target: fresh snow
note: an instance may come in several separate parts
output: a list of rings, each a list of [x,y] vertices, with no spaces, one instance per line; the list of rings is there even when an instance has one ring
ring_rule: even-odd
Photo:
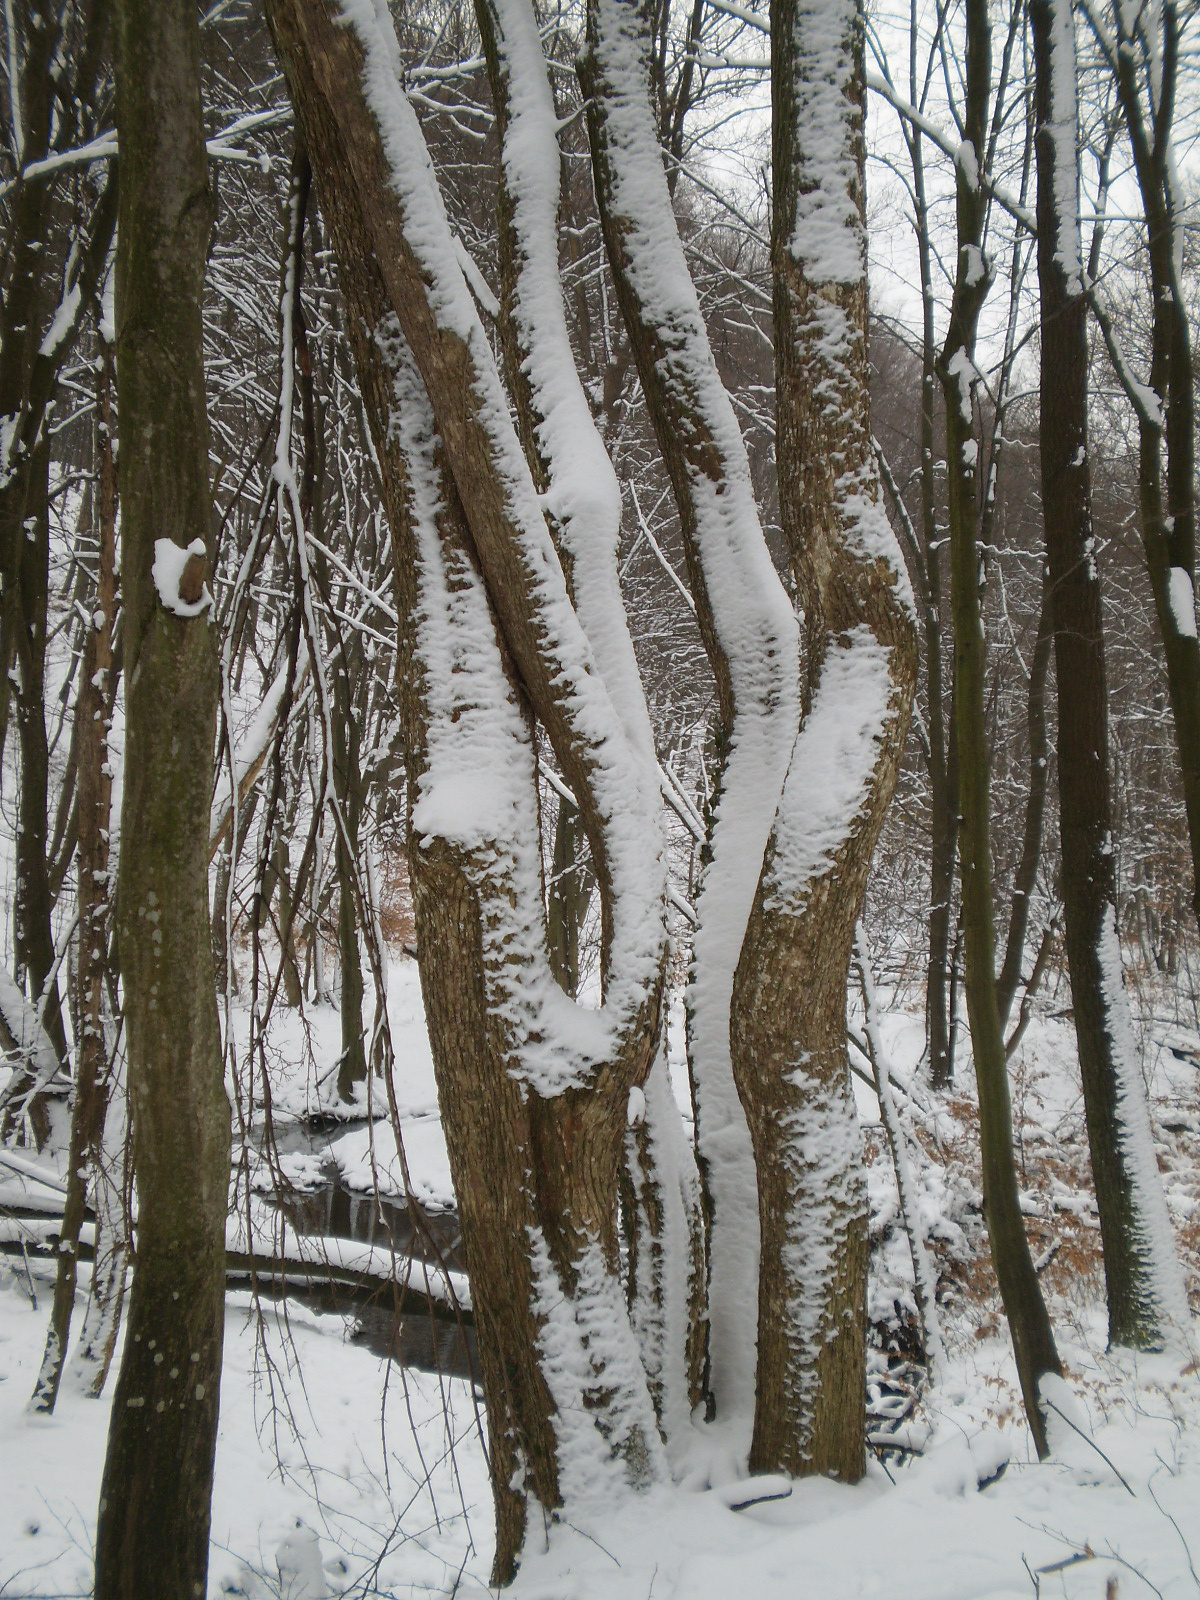
[[[1171,567],[1169,577],[1168,597],[1172,616],[1177,633],[1182,638],[1197,638],[1195,594],[1191,577],[1185,569],[1178,567]]]
[[[207,552],[203,538],[197,537],[184,549],[168,538],[156,539],[152,577],[159,601],[166,610],[176,616],[186,619],[197,617],[213,605],[213,599],[207,583],[203,584],[199,599],[191,602],[185,600],[180,593],[180,583],[189,560],[196,556],[203,558]]]
[[[1103,1600],[1111,1576],[1123,1600],[1158,1592],[1167,1600],[1195,1600],[1196,1507],[1200,1502],[1200,1379],[1182,1357],[1104,1353],[1104,1311],[1094,1279],[1050,1300],[1068,1378],[1047,1388],[1054,1456],[1038,1467],[1023,1418],[1006,1331],[982,1305],[973,1312],[951,1291],[942,1307],[947,1355],[939,1383],[897,1435],[922,1453],[874,1458],[861,1485],[748,1479],[720,1431],[692,1424],[670,1472],[641,1494],[616,1483],[562,1525],[536,1521],[513,1600],[709,1600],[747,1592],[759,1600],[794,1600],[798,1581],[810,1600],[876,1595],[911,1600],[1031,1600],[1030,1570],[1053,1600]],[[491,1556],[491,1498],[469,1385],[387,1365],[355,1339],[355,1318],[264,1303],[261,1330],[245,1292],[229,1296],[209,1596],[276,1600],[288,1593],[372,1595],[484,1595]],[[110,1395],[92,1402],[66,1382],[53,1418],[33,1416],[26,1407],[42,1356],[50,1295],[47,1261],[0,1258],[0,1455],[7,1466],[0,1506],[0,1591],[15,1598],[87,1594]],[[913,1143],[924,1230],[939,1252],[984,1248],[977,1189],[955,1190],[953,1151],[970,1132],[966,1100],[937,1101],[913,1079],[924,1036],[919,1013],[899,1010],[885,989],[876,1022],[891,1061],[897,1114],[910,1132],[935,1113],[943,1155],[936,1165]],[[393,961],[388,1002],[397,1044],[397,1091],[410,1167],[429,1195],[446,1184],[415,963]],[[1037,1014],[1013,1067],[1026,1150],[1084,1143],[1071,1026]],[[310,1006],[305,1020],[283,1008],[273,1018],[269,1053],[282,1117],[322,1105],[319,1086],[340,1046],[336,1007]],[[1200,1074],[1182,1062],[1155,1078],[1155,1112],[1200,1110]],[[872,1266],[872,1315],[911,1269],[900,1229],[894,1247],[877,1241]],[[869,1164],[873,1239],[896,1208],[895,1180],[886,1153]],[[1060,1219],[1095,1229],[1086,1190],[1059,1190]],[[1173,1208],[1200,1202],[1190,1167],[1172,1177]],[[868,1141],[879,1135],[875,1096],[859,1084],[859,1109]],[[669,1047],[681,1095],[682,1017],[676,1004]],[[369,1204],[372,1179],[366,1155],[345,1163]],[[367,1248],[343,1242],[332,1258],[366,1266]],[[365,1128],[331,1134],[334,1148],[353,1136],[365,1150]],[[560,1327],[568,1359],[575,1333]],[[385,1195],[399,1176],[380,1177]]]
[[[599,0],[593,11],[595,65],[605,84],[605,138],[613,153],[612,211],[622,219],[630,278],[649,324],[665,331],[660,359],[665,383],[682,389],[713,440],[720,463],[720,482],[696,472],[691,486],[696,509],[696,552],[734,691],[735,715],[707,864],[701,881],[689,992],[691,1061],[698,1103],[700,1153],[706,1164],[714,1212],[710,1268],[710,1351],[717,1408],[748,1441],[753,1401],[759,1235],[757,1189],[748,1129],[732,1076],[728,1023],[734,975],[800,715],[799,627],[765,544],[740,429],[713,358],[673,212],[649,101],[645,52],[648,46],[636,9],[612,0]]]

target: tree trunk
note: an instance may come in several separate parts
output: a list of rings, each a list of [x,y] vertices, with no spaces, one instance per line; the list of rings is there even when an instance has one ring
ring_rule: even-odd
[[[775,19],[776,324],[780,428],[780,487],[784,526],[809,621],[805,726],[795,739],[801,701],[796,626],[766,552],[740,436],[714,365],[675,225],[649,107],[648,34],[636,7],[620,0],[597,0],[588,9],[588,49],[579,69],[589,101],[593,164],[608,256],[660,449],[676,492],[698,621],[714,669],[725,749],[710,859],[701,888],[689,1032],[699,1131],[713,1215],[711,1308],[717,1414],[739,1415],[750,1365],[743,1289],[759,1242],[757,1367],[751,1467],[860,1476],[864,1445],[865,1202],[844,1042],[848,957],[872,851],[893,788],[916,676],[916,637],[896,546],[879,505],[866,409],[860,26],[852,6]],[[805,168],[795,137],[802,104],[842,134],[832,178]],[[800,202],[826,181],[821,203],[854,233],[834,264],[821,254],[820,222],[809,233]],[[826,34],[844,74],[834,88],[810,82],[803,32]],[[832,380],[842,423],[820,422],[804,396]],[[747,1168],[727,1088],[733,1079],[750,1137],[757,1183]],[[757,1189],[758,1229],[748,1225],[745,1199]],[[823,1130],[806,1149],[800,1128]]]
[[[665,940],[658,794],[633,746],[576,617],[442,211],[416,120],[401,92],[390,26],[361,10],[349,28],[324,0],[270,0],[268,14],[336,253],[360,389],[377,451],[391,530],[401,626],[399,676],[410,811],[410,849],[423,993],[479,1333],[497,1520],[496,1581],[511,1579],[523,1543],[530,1496],[547,1514],[599,1480],[618,1490],[664,1471],[654,1413],[620,1285],[616,1198],[631,1090],[646,1083],[657,1041]],[[531,710],[539,717],[582,815],[601,896],[603,1005],[597,1013],[569,1006],[552,975],[547,952]],[[615,561],[607,539],[595,547],[615,592]],[[575,565],[580,618],[596,599]]]
[[[1087,433],[1088,375],[1087,309],[1077,229],[1078,192],[1075,40],[1070,0],[1034,0],[1031,9],[1036,77],[1038,255],[1041,320],[1041,464],[1043,509],[1051,580],[1059,709],[1058,760],[1066,942],[1091,1158],[1102,1235],[1111,1344],[1156,1347],[1187,1321],[1186,1299],[1154,1153],[1146,1095],[1121,975],[1108,743],[1107,691],[1101,596],[1092,519]]]
[[[1172,124],[1177,102],[1181,28],[1176,0],[1167,0],[1145,23],[1115,3],[1109,57],[1122,116],[1129,139],[1145,219],[1151,294],[1151,355],[1147,386],[1136,379],[1114,342],[1109,318],[1099,317],[1116,369],[1137,417],[1139,430],[1139,495],[1143,546],[1163,645],[1176,746],[1179,757],[1193,867],[1193,911],[1200,922],[1200,640],[1197,636],[1195,597],[1196,526],[1195,385],[1186,287],[1181,277],[1184,197],[1179,193]]]
[[[139,1210],[137,1253],[126,1342],[114,1398],[100,1504],[96,1552],[96,1600],[133,1600],[152,1593],[166,1600],[192,1600],[205,1589],[222,1354],[230,1132],[212,962],[207,873],[213,760],[219,685],[210,588],[213,566],[201,300],[212,213],[201,106],[199,18],[187,0],[121,0],[116,9],[117,126],[121,147],[120,215],[116,290],[124,638],[127,690],[127,730],[118,911]]]
[[[990,32],[986,0],[967,0],[965,134],[957,165],[958,263],[950,325],[939,366],[946,402],[951,571],[955,642],[955,693],[959,762],[961,892],[964,932],[964,976],[978,1090],[984,1202],[994,1265],[1013,1342],[1026,1412],[1039,1457],[1049,1449],[1038,1384],[1045,1373],[1061,1375],[1061,1365],[1024,1230],[1014,1157],[1010,1095],[996,988],[990,833],[990,779],[985,716],[986,654],[979,593],[977,441],[974,430],[974,352],[979,317],[991,279],[982,251],[986,204],[980,181],[990,99]]]
[[[362,796],[362,782],[358,758],[358,733],[351,714],[345,647],[335,667],[333,737],[334,782],[348,838],[337,830],[335,857],[338,882],[338,937],[340,964],[341,1057],[337,1079],[339,1098],[352,1105],[357,1085],[366,1084],[368,1070],[365,1049],[362,1011],[364,991],[356,902],[357,849]]]
[[[1014,880],[1005,953],[997,983],[997,1004],[1002,1031],[1006,1028],[1020,979],[1027,938],[1033,890],[1041,857],[1049,773],[1049,748],[1046,724],[1046,683],[1054,639],[1050,598],[1044,578],[1038,625],[1030,666],[1027,705],[1027,724],[1030,753],[1030,772],[1021,853]]]
[[[734,1424],[736,1448],[748,1451],[753,1422],[759,1242],[759,1188],[748,1120],[734,1080],[730,1025],[734,981],[763,859],[801,716],[797,620],[766,548],[740,431],[713,357],[672,209],[651,101],[649,28],[635,0],[593,0],[588,9],[588,43],[577,67],[588,104],[593,175],[609,264],[655,435],[678,507],[687,570],[699,629],[716,683],[715,742],[720,753],[710,834],[696,904],[698,919],[688,991],[688,1052],[696,1115],[696,1137],[709,1221],[709,1366],[717,1417]]]
[[[84,1213],[87,1180],[95,1178],[101,1162],[109,1063],[105,981],[110,919],[109,848],[112,779],[108,758],[109,709],[113,663],[113,627],[116,610],[116,471],[112,443],[112,350],[105,342],[99,378],[99,421],[96,433],[98,582],[87,609],[91,620],[85,642],[75,718],[79,732],[78,949],[75,980],[75,1076],[66,1192],[57,1259],[57,1273],[49,1334],[33,1401],[35,1409],[53,1411],[67,1350],[76,1292],[79,1231]]]
[[[556,978],[566,993],[573,998],[577,995],[580,977],[580,935],[592,893],[592,881],[587,862],[577,809],[569,802],[562,801],[555,827],[551,879],[548,889],[548,932],[551,962]]]
[[[735,1074],[754,1140],[759,1175],[762,1252],[753,1468],[858,1478],[865,1468],[866,1203],[857,1121],[850,1089],[845,1023],[849,964],[872,856],[893,793],[908,726],[917,672],[916,616],[900,552],[884,514],[872,441],[867,356],[863,10],[854,0],[780,0],[772,9],[773,267],[778,471],[781,522],[803,610],[805,718],[796,742],[735,980],[732,1020]],[[813,125],[828,130],[828,143],[814,153],[803,135]]]

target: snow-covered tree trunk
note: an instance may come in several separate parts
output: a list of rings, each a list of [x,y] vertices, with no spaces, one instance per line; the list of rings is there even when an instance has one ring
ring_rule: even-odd
[[[466,283],[417,121],[400,88],[400,58],[386,8],[361,0],[338,12],[324,0],[273,0],[267,9],[336,253],[359,381],[382,473],[393,543],[400,623],[400,685],[409,786],[410,848],[423,988],[450,1162],[463,1226],[487,1405],[497,1525],[496,1581],[508,1581],[520,1554],[531,1500],[546,1513],[655,1478],[665,1469],[650,1393],[625,1305],[619,1267],[617,1184],[634,1090],[642,1094],[658,1042],[664,953],[664,874],[656,775],[615,576],[617,518],[600,461],[555,485],[550,508],[574,554],[574,606]],[[576,1007],[555,980],[547,949],[532,720],[537,716],[578,805],[601,895],[603,1003],[598,1012]],[[545,428],[563,427],[562,388],[576,382],[564,342],[549,351],[558,401],[541,412]],[[538,290],[557,298],[557,276]]]
[[[753,1468],[861,1474],[864,1448],[865,1196],[846,1054],[845,1007],[850,950],[874,844],[894,785],[916,674],[915,622],[897,548],[880,506],[867,411],[865,237],[862,213],[861,56],[854,9],[825,8],[802,19],[806,37],[821,37],[816,56],[799,53],[794,14],[773,21],[777,210],[787,216],[776,257],[780,491],[789,551],[806,599],[808,716],[797,740],[803,694],[798,627],[764,543],[740,434],[712,357],[673,216],[650,108],[647,24],[629,0],[597,0],[588,10],[588,52],[580,66],[590,102],[594,166],[607,247],[659,445],[675,487],[698,618],[713,666],[728,757],[721,775],[711,856],[701,885],[689,1021],[700,1147],[712,1210],[712,1371],[717,1410],[738,1419],[754,1376]],[[806,165],[794,135],[800,100],[820,122],[822,159]],[[757,1303],[757,1372],[751,1356],[749,1286]],[[818,192],[810,218],[800,202]]]
[[[547,507],[548,522],[574,604],[617,705],[646,792],[656,792],[659,780],[653,735],[624,614],[617,572],[622,504],[620,487],[575,368],[558,275],[559,152],[555,108],[535,14],[529,0],[476,0],[500,131],[501,337],[525,451]],[[641,1242],[642,1273],[631,1276],[631,1305],[662,1424],[669,1438],[685,1429],[700,1395],[704,1275],[693,1270],[703,1255],[703,1223],[692,1160],[681,1137],[662,1052],[643,1095],[644,1112],[632,1117],[636,1200],[627,1221],[634,1251]],[[571,973],[570,942],[578,938],[578,904],[552,892],[550,899],[550,958],[560,982]],[[555,868],[578,880],[577,809],[560,814],[555,840]]]
[[[1092,1165],[1103,1244],[1111,1343],[1153,1347],[1188,1321],[1182,1279],[1154,1152],[1145,1088],[1122,980],[1116,917],[1116,879],[1108,740],[1107,684],[1099,571],[1092,522],[1087,420],[1088,380],[1087,305],[1080,243],[1075,34],[1070,0],[1034,0],[1030,13],[1034,41],[1041,347],[1040,449],[1046,544],[1053,591],[1054,633],[1058,686],[1058,759],[1066,942]]]
[[[734,1071],[756,1145],[763,1244],[759,1291],[759,1353],[752,1467],[859,1477],[864,1465],[866,1206],[859,1135],[849,1080],[845,1025],[847,976],[871,859],[894,788],[908,726],[917,669],[916,618],[899,549],[883,511],[871,432],[868,376],[862,11],[853,0],[783,0],[772,7],[774,329],[776,352],[777,461],[781,522],[804,616],[804,720],[796,743],[739,964],[733,1002]]]
[[[166,1600],[194,1600],[206,1587],[224,1325],[226,1216],[230,1166],[230,1109],[226,1098],[209,926],[208,845],[219,682],[212,608],[213,541],[201,303],[212,216],[201,102],[199,18],[190,0],[122,0],[115,9],[116,117],[121,153],[116,309],[124,660],[127,706],[118,914],[138,1198],[137,1256],[124,1350],[113,1402],[96,1537],[96,1596],[102,1600],[154,1593]]]
[[[735,1085],[730,1038],[730,1010],[736,968],[800,716],[799,638],[796,620],[765,543],[740,430],[715,364],[676,226],[652,109],[649,24],[636,0],[593,0],[587,11],[587,49],[578,66],[588,104],[595,184],[608,257],[655,434],[679,510],[687,568],[698,624],[717,684],[718,747],[723,751],[709,850],[696,902],[698,919],[688,993],[688,1049],[696,1103],[698,1149],[710,1215],[709,1354],[711,1387],[719,1419],[732,1423],[738,1451],[748,1449],[754,1398],[758,1295],[759,1197],[748,1121]]]

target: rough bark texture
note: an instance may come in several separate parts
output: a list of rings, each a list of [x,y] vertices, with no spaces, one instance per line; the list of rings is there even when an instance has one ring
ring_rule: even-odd
[[[996,990],[990,827],[990,777],[985,718],[986,658],[978,582],[978,448],[973,415],[974,354],[979,315],[990,285],[982,250],[986,206],[977,163],[985,147],[990,86],[990,33],[985,0],[967,0],[965,140],[957,171],[958,263],[950,325],[939,365],[946,399],[950,538],[955,639],[955,697],[959,760],[960,854],[964,937],[965,984],[978,1090],[984,1202],[994,1265],[1013,1342],[1026,1412],[1039,1456],[1048,1450],[1037,1384],[1044,1373],[1061,1374],[1061,1366],[1025,1234],[1019,1200],[1006,1061]]]
[[[772,7],[774,321],[776,352],[777,460],[781,521],[804,614],[806,713],[792,767],[814,760],[805,740],[823,684],[841,653],[882,647],[889,677],[888,709],[876,732],[873,764],[838,841],[792,904],[775,880],[778,828],[770,843],[735,982],[732,1028],[735,1075],[754,1141],[759,1175],[761,1229],[758,1376],[751,1468],[823,1473],[854,1481],[865,1468],[865,1387],[866,1205],[849,1077],[845,1024],[849,963],[872,856],[894,789],[918,672],[915,617],[901,590],[898,548],[892,562],[858,535],[873,513],[886,531],[872,446],[867,361],[862,12],[853,4],[831,8],[819,27],[836,29],[849,189],[840,199],[852,209],[851,247],[862,265],[832,278],[819,229],[807,230],[802,199],[818,188],[829,152],[808,150],[804,114],[815,68],[804,50],[810,22],[793,0]]]
[[[422,983],[450,1163],[462,1222],[489,1420],[490,1463],[497,1522],[495,1581],[511,1579],[524,1538],[529,1498],[551,1513],[561,1502],[558,1420],[543,1367],[534,1238],[540,1235],[566,1302],[585,1312],[590,1289],[581,1269],[586,1257],[597,1249],[609,1284],[617,1281],[616,1193],[629,1089],[646,1078],[658,1029],[658,994],[651,995],[618,1054],[588,1086],[544,1100],[518,1082],[509,1025],[494,1003],[484,946],[487,932],[508,914],[488,860],[440,839],[413,835],[410,851]],[[524,576],[513,572],[504,493],[470,402],[469,352],[437,329],[409,249],[377,127],[363,94],[361,46],[322,0],[270,0],[267,11],[336,253],[359,384],[378,456],[392,537],[400,624],[398,672],[410,806],[421,792],[431,715],[419,651],[418,558],[409,469],[397,426],[396,383],[417,381],[407,362],[415,360],[437,422],[441,556],[452,586],[483,567],[495,606],[496,645],[517,701],[534,700],[579,799],[603,893],[607,888],[603,831],[588,785],[589,757],[558,707],[529,615]],[[627,1397],[596,1355],[594,1384],[583,1400],[601,1430]],[[621,1444],[633,1482],[645,1475],[649,1441],[634,1431]]]
[[[1072,997],[1091,1157],[1103,1246],[1111,1344],[1159,1346],[1165,1333],[1154,1270],[1138,1225],[1137,1197],[1122,1111],[1121,1066],[1140,1077],[1140,1061],[1118,1062],[1119,1051],[1132,1044],[1132,1031],[1117,1035],[1106,985],[1101,953],[1104,937],[1116,924],[1116,889],[1104,640],[1100,580],[1093,533],[1087,423],[1088,395],[1087,303],[1079,270],[1072,272],[1059,243],[1063,233],[1073,234],[1078,192],[1075,167],[1069,192],[1058,192],[1065,175],[1057,151],[1074,131],[1056,123],[1056,95],[1074,110],[1074,88],[1055,77],[1075,70],[1074,52],[1064,60],[1062,33],[1073,25],[1056,13],[1065,0],[1033,0],[1031,11],[1036,75],[1038,259],[1041,319],[1041,390],[1040,443],[1043,510],[1051,580],[1058,690],[1058,760],[1062,854],[1062,890]]]
[[[207,866],[218,683],[215,638],[207,608],[190,617],[168,611],[152,578],[156,541],[169,539],[182,548],[202,537],[211,583],[212,537],[200,298],[212,213],[201,110],[199,14],[187,0],[123,0],[116,8],[117,124],[121,147],[120,216],[116,290],[124,644],[127,679],[127,730],[119,893],[119,927],[139,1208],[138,1245],[127,1336],[113,1404],[97,1531],[97,1600],[133,1600],[151,1594],[170,1600],[195,1600],[205,1586],[224,1318],[224,1253],[230,1142],[210,938]]]

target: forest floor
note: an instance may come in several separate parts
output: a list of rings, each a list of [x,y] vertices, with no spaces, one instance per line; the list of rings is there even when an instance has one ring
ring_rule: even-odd
[[[985,1251],[969,1058],[961,1050],[956,1093],[936,1097],[913,1076],[924,1040],[920,1016],[883,991],[884,1029],[921,1185],[922,1224],[937,1257],[948,1368],[935,1388],[914,1393],[912,1266],[873,1094],[855,1080],[865,1138],[872,1211],[872,1390],[878,1424],[900,1448],[873,1448],[863,1483],[745,1481],[719,1428],[700,1426],[678,1466],[682,1484],[579,1512],[572,1525],[534,1531],[515,1592],[525,1600],[706,1600],[888,1596],[888,1600],[1200,1599],[1200,1323],[1190,1352],[1150,1357],[1106,1353],[1102,1276],[1070,1019],[1061,993],[1043,999],[1013,1065],[1025,1214],[1069,1379],[1050,1463],[1037,1466],[1021,1411],[1013,1363]],[[470,1383],[385,1362],[359,1339],[356,1318],[230,1292],[214,1504],[210,1596],[465,1595],[487,1592],[492,1511],[477,1408]],[[8,1256],[0,1263],[0,1598],[87,1595],[109,1405],[77,1396],[67,1379],[53,1419],[26,1410],[42,1351],[50,1298],[49,1261]],[[1151,988],[1136,996],[1161,1168],[1195,1306],[1200,1302],[1200,1033]],[[426,1206],[444,1205],[451,1196],[414,962],[395,961],[388,984],[398,1103],[411,1187]],[[279,1167],[301,1188],[336,1182],[361,1196],[402,1192],[394,1138],[387,1121],[358,1121],[280,1142]],[[339,1039],[336,1008],[313,1005],[305,1019],[280,1011],[267,1057],[279,1123],[328,1106]],[[682,1066],[681,1006],[673,1008],[671,1066]],[[266,1163],[248,1161],[251,1188],[268,1188]],[[0,1204],[16,1196],[12,1177],[0,1182]]]

